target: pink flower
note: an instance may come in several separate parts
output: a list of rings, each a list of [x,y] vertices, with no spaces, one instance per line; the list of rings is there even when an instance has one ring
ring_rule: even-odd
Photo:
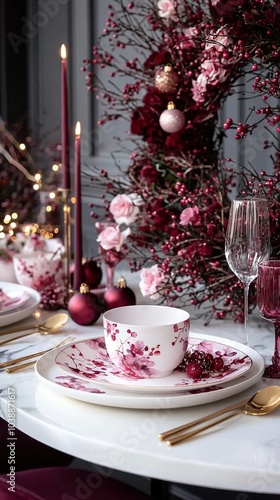
[[[135,221],[139,212],[139,208],[135,205],[136,197],[133,193],[129,195],[123,194],[118,195],[111,201],[109,209],[113,216],[115,221],[119,224],[125,223],[123,224],[129,225]]]
[[[223,52],[226,48],[232,44],[233,44],[233,38],[228,35],[228,30],[223,27],[222,27],[215,32],[213,31],[210,33],[208,41],[205,46],[205,51],[210,51]]]
[[[202,70],[205,77],[206,77],[207,83],[209,83],[213,85],[217,85],[218,83],[222,83],[226,80],[228,72],[227,71],[221,64],[219,60],[215,59],[213,60],[205,60],[201,65]]]
[[[205,95],[204,95],[206,91],[207,79],[205,75],[201,74],[200,74],[195,82],[195,80],[192,81],[192,87],[193,100],[197,103],[203,103],[205,100]]]
[[[186,226],[191,223],[193,224],[191,225],[198,225],[200,222],[199,210],[197,206],[193,206],[195,207],[189,207],[183,210],[183,211],[180,216],[180,221],[181,225]]]
[[[114,249],[119,252],[124,242],[131,232],[129,228],[124,231],[121,231],[119,226],[111,225],[113,226],[108,226],[102,231],[100,233],[97,239],[101,246],[105,250],[109,250]]]
[[[159,0],[158,2],[159,16],[165,18],[172,18],[172,15],[173,17],[175,13],[174,0]]]
[[[190,49],[193,47],[195,47],[195,41],[193,40],[197,39],[197,37],[200,31],[199,28],[195,27],[190,27],[185,30],[185,34],[182,40],[179,44],[179,48],[182,49]]]
[[[143,296],[150,296],[151,299],[155,300],[161,296],[158,292],[158,288],[162,285],[165,280],[164,274],[158,266],[157,264],[150,268],[146,268],[142,269],[140,276],[141,280],[139,284],[140,289]]]

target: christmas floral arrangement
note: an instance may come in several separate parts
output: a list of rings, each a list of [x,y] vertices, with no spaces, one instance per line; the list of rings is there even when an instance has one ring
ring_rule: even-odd
[[[206,319],[230,317],[243,322],[243,287],[229,269],[224,252],[225,233],[231,198],[237,193],[261,194],[268,198],[270,206],[272,247],[275,256],[279,255],[278,226],[279,204],[279,151],[277,143],[280,130],[280,111],[276,101],[279,97],[280,29],[280,2],[261,0],[212,0],[208,2],[197,0],[150,0],[131,2],[116,0],[109,8],[106,24],[103,34],[94,48],[92,60],[83,62],[88,87],[105,106],[99,125],[128,118],[129,140],[134,144],[128,165],[124,168],[116,162],[118,172],[114,175],[95,169],[86,175],[91,177],[94,186],[99,185],[104,203],[104,219],[129,228],[126,258],[132,271],[141,271],[140,287],[142,292],[158,302],[176,303],[185,306],[192,304],[202,309]],[[271,172],[256,174],[249,164],[238,171],[230,158],[223,159],[222,144],[228,129],[235,129],[235,140],[241,140],[249,134],[253,134],[262,121],[271,132],[271,141],[266,141],[263,147],[271,149]],[[260,105],[254,105],[244,123],[235,123],[230,116],[220,123],[219,114],[227,97],[234,93],[240,77],[251,79],[252,94],[260,97]],[[250,308],[254,308],[256,301],[254,287],[251,287]],[[118,87],[114,79],[116,75],[125,83]],[[103,69],[110,78],[98,79]],[[120,148],[125,138],[119,138]],[[93,207],[92,216],[97,217]]]

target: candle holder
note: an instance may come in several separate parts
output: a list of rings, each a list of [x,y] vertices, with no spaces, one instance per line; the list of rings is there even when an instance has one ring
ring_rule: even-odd
[[[68,301],[72,295],[71,280],[70,273],[71,251],[71,219],[70,214],[71,210],[70,199],[70,189],[60,188],[57,190],[61,194],[60,198],[62,203],[63,209],[63,214],[64,232],[63,236],[64,246],[64,264],[65,280],[65,284],[67,291],[67,295]]]

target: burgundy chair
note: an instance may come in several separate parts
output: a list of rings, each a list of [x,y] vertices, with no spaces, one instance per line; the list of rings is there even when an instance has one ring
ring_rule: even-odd
[[[63,467],[51,467],[15,472],[15,478],[6,474],[0,476],[0,500],[77,500],[81,499],[86,500],[147,500],[150,496],[131,486],[111,478],[103,476],[97,472],[88,470]]]
[[[16,443],[16,463],[17,471],[41,467],[58,466],[67,466],[72,462],[73,457],[65,453],[63,453],[39,442],[16,429],[15,431]],[[0,456],[0,474],[3,474],[9,471],[9,466],[8,462],[9,454],[9,449],[7,448],[8,426],[7,422],[4,419],[0,418],[0,447],[1,451]]]

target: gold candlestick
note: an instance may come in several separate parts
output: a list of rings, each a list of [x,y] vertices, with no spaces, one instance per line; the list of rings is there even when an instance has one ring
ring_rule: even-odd
[[[71,250],[71,216],[70,193],[70,189],[59,188],[59,192],[61,193],[61,197],[63,208],[64,233],[63,237],[64,241],[64,262],[65,282],[66,288],[68,292],[68,301],[72,294],[70,274]]]

